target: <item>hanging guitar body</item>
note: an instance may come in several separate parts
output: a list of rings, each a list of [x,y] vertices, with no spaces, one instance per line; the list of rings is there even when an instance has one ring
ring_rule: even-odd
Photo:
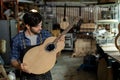
[[[68,17],[66,15],[66,2],[64,5],[64,18],[63,16],[60,24],[61,29],[63,29],[63,30],[67,28],[69,25]]]
[[[57,38],[55,37],[50,37],[48,38],[47,38],[43,44],[39,46],[37,46],[29,50],[25,55],[23,59],[23,63],[26,63],[28,67],[28,69],[31,73],[36,74],[41,74],[45,73],[51,69],[54,65],[56,61],[56,54],[63,49],[64,49],[65,44],[63,43],[65,42],[61,41],[57,42],[57,44],[55,45],[51,43]]]
[[[60,24],[61,29],[64,29],[62,30],[67,29],[65,28],[69,26],[68,17],[63,17]]]

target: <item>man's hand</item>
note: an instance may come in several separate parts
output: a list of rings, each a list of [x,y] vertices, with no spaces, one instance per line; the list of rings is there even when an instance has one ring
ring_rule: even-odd
[[[64,35],[58,40],[61,41],[65,42],[65,35]]]
[[[31,73],[29,70],[28,72],[29,68],[27,65],[28,64],[23,63],[19,63],[18,61],[14,59],[14,60],[11,61],[12,66],[15,67],[15,68],[20,70],[24,72]]]
[[[24,72],[28,73],[32,73],[27,69],[29,69],[27,65],[28,64],[22,63],[21,63],[20,67],[21,65],[21,70]]]

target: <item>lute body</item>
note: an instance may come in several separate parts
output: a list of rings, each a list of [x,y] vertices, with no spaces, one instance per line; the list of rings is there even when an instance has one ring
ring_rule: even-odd
[[[37,46],[29,50],[25,55],[23,61],[23,63],[26,63],[28,67],[28,70],[34,74],[42,74],[50,70],[54,65],[56,61],[56,54],[63,49],[65,44],[64,43],[63,41],[56,42],[58,43],[56,44],[54,49],[51,51],[46,50],[46,47],[53,42],[56,38],[57,37],[50,37],[48,38],[47,38],[43,44],[39,46]]]
[[[64,5],[64,18],[63,16],[60,24],[61,29],[63,29],[63,30],[67,28],[69,25],[68,17],[66,15],[66,2]]]
[[[120,51],[120,22],[118,25],[118,31],[119,31],[116,37],[115,38],[115,44],[116,48]]]
[[[69,25],[68,18],[67,17],[63,17],[60,24],[61,29],[63,29],[63,30],[67,28]]]

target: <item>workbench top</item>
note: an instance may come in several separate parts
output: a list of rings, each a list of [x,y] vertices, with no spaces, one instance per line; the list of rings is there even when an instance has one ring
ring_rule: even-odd
[[[115,44],[108,44],[104,45],[101,45],[101,47],[108,56],[114,59],[120,63],[120,54],[119,50],[115,47]]]

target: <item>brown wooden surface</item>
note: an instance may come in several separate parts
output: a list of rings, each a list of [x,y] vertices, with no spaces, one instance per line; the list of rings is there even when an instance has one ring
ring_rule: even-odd
[[[98,80],[107,80],[107,64],[104,58],[103,58],[99,60],[98,69],[97,73],[98,77]]]
[[[108,75],[107,80],[113,80],[113,74],[112,67],[108,67],[110,68],[107,68],[107,77]]]
[[[50,70],[54,65],[56,61],[56,54],[63,49],[65,45],[63,41],[59,41],[56,45],[56,47],[53,51],[49,51],[51,52],[45,50],[45,48],[49,43],[53,42],[56,38],[57,37],[50,37],[46,39],[44,43],[45,44],[43,44],[39,46],[37,46],[29,50],[25,55],[23,61],[24,64],[25,62],[27,66],[29,71],[34,74],[42,74]]]

